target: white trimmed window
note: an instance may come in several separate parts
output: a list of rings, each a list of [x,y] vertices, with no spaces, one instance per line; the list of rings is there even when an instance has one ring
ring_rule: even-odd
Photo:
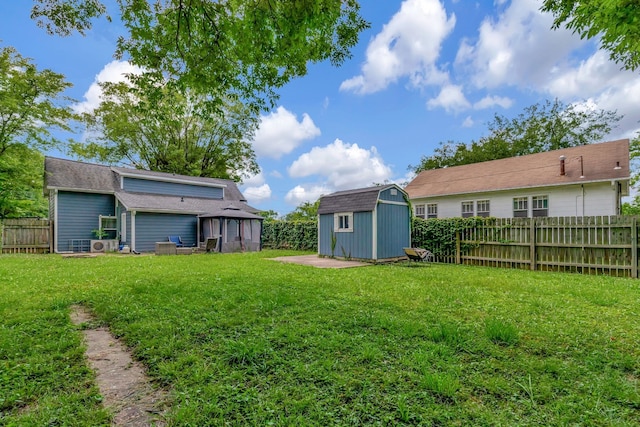
[[[415,205],[415,215],[416,217],[424,219],[425,217],[425,205],[423,204],[419,204],[421,205]]]
[[[472,201],[465,201],[461,203],[461,213],[463,218],[472,217],[474,216],[474,202]]]
[[[437,218],[438,216],[438,205],[436,204],[427,204],[426,209],[427,207],[427,218],[431,219],[432,218]]]
[[[548,196],[532,196],[532,217],[544,217],[548,216]]]
[[[489,217],[490,215],[490,201],[488,200],[478,200],[476,203],[476,208],[477,216],[482,217]]]
[[[104,237],[108,239],[113,239],[117,237],[117,216],[107,216],[99,215],[99,231],[106,233]]]
[[[528,217],[528,197],[517,197],[513,199],[513,217]]]
[[[334,232],[353,232],[353,213],[334,213]]]

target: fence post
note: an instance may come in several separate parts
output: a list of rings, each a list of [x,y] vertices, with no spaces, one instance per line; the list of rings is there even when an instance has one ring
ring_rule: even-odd
[[[537,265],[536,256],[536,222],[537,222],[535,218],[531,218],[530,221],[530,265],[531,270],[536,270]]]
[[[631,232],[631,263],[632,263],[631,267],[632,269],[631,274],[633,278],[638,278],[638,258],[637,254],[638,244],[637,240],[638,234],[637,225],[638,227],[637,221],[637,217],[633,217],[631,227],[632,227]]]
[[[461,264],[461,242],[460,233],[458,230],[456,233],[456,264]]]

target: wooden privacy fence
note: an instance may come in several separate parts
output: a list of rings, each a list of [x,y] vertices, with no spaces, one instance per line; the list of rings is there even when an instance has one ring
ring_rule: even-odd
[[[638,278],[638,217],[620,216],[611,217],[590,217],[528,218],[495,219],[458,232],[456,236],[455,253],[439,257],[438,261],[462,264],[551,271],[560,271],[628,277]]]
[[[2,253],[48,253],[52,252],[52,225],[50,221],[41,219],[21,218],[23,219],[7,219],[2,222]]]

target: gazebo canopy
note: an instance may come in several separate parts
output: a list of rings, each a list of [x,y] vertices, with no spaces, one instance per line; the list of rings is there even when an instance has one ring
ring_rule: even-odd
[[[210,213],[199,215],[200,218],[223,218],[244,219],[248,219],[263,220],[264,218],[260,216],[243,210],[233,205],[230,205],[226,207],[215,211]]]

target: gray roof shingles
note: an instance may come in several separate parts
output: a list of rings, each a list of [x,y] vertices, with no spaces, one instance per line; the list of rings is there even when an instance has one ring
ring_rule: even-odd
[[[318,214],[326,214],[340,212],[356,212],[373,211],[376,206],[380,192],[395,185],[386,185],[384,186],[377,186],[337,192],[321,197],[318,210]]]
[[[233,181],[229,180],[187,176],[117,167],[106,166],[50,157],[45,157],[45,191],[55,188],[60,189],[115,194],[119,201],[129,210],[179,212],[195,214],[205,214],[221,210],[232,204],[247,212],[255,213],[260,211],[245,203],[246,200]],[[183,179],[187,181],[220,185],[224,185],[224,200],[202,198],[127,192],[120,189],[120,173],[138,175],[142,178],[146,176],[161,178]]]

